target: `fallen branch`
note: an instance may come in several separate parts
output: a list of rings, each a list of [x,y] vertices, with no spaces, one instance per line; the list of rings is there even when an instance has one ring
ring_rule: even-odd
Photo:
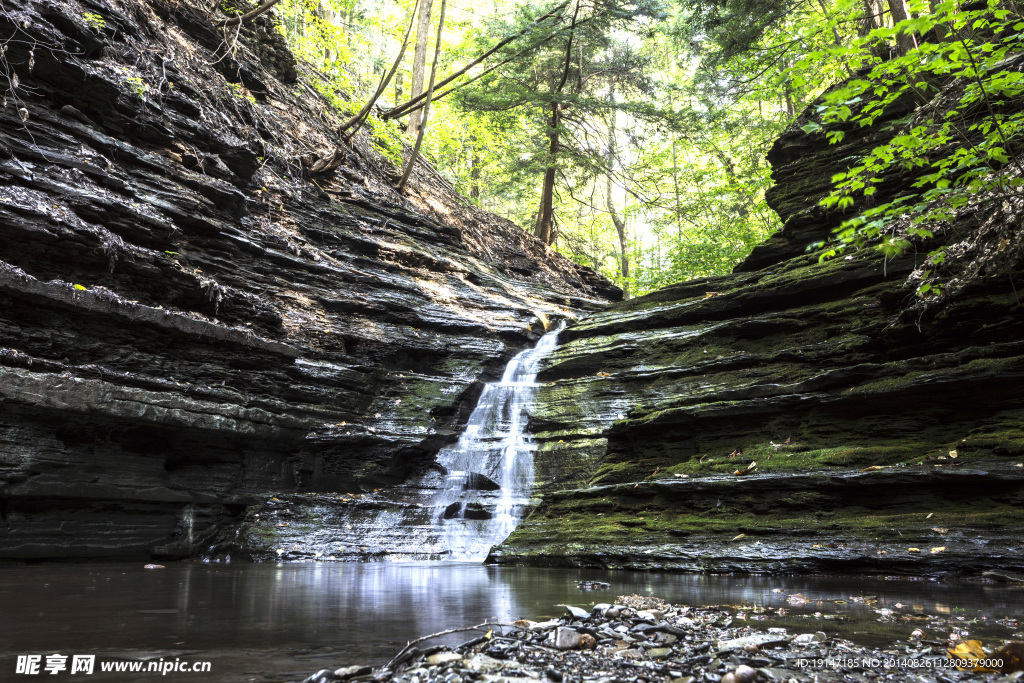
[[[405,53],[419,4],[419,0],[416,0],[411,12],[409,24],[404,36],[401,48],[390,70],[383,76],[377,89],[369,100],[358,113],[340,126],[339,132],[343,132],[349,128],[355,126],[347,138],[351,138],[356,133],[377,100],[382,94],[399,68]]]
[[[495,626],[499,626],[502,624],[484,622],[484,623],[468,627],[456,628],[427,635],[408,642],[406,646],[391,660],[382,668],[389,669],[397,662],[411,649],[416,645],[425,641],[438,637],[451,634],[475,630],[479,630],[485,627],[493,628]]]
[[[504,39],[476,59],[471,62],[438,83],[436,87],[440,89],[466,73],[473,67],[479,64],[506,45],[532,30],[532,27],[527,27],[515,34]],[[383,114],[382,118],[388,119],[403,116],[416,109],[423,108],[421,102],[427,97],[425,92],[400,105],[397,105]],[[539,24],[556,14],[568,5],[568,0],[557,6],[549,12],[534,20],[532,24]]]
[[[239,25],[256,17],[266,12],[281,1],[279,0],[268,0],[264,4],[249,12],[240,16],[235,17],[214,22],[215,26],[219,27]]]

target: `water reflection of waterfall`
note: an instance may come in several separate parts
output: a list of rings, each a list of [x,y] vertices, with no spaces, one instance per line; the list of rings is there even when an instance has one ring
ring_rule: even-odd
[[[535,381],[540,361],[554,349],[564,324],[540,339],[535,347],[519,353],[508,363],[500,381],[486,385],[459,441],[439,452],[437,460],[447,471],[444,483],[429,506],[437,511],[442,533],[441,543],[448,549],[450,560],[483,561],[491,547],[501,542],[512,533],[529,502],[534,478],[533,448],[526,431],[529,407],[534,403],[537,385]]]

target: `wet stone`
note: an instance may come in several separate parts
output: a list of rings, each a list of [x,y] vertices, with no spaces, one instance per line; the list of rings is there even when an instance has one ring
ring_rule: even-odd
[[[580,634],[571,628],[563,627],[558,627],[550,638],[554,646],[560,650],[568,650],[578,648],[580,643]]]
[[[573,617],[577,619],[585,620],[590,619],[591,613],[578,607],[566,605],[566,609]]]

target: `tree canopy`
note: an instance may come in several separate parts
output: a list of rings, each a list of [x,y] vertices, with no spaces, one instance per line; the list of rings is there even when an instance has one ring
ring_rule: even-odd
[[[440,36],[438,2],[407,0],[280,0],[283,31],[299,57],[312,64],[323,89],[348,92],[352,99],[338,103],[365,117],[401,171],[399,136],[407,135],[449,180],[479,206],[511,219],[570,258],[596,269],[636,295],[687,278],[725,273],[779,226],[779,219],[764,201],[771,174],[764,156],[772,143],[812,102],[817,102],[804,130],[836,143],[847,126],[870,125],[897,99],[913,96],[924,109],[950,78],[964,81],[963,96],[948,115],[922,116],[918,126],[837,175],[827,206],[842,208],[871,193],[889,163],[920,168],[919,192],[880,204],[846,222],[835,243],[818,245],[827,256],[872,242],[889,253],[931,233],[920,221],[943,220],[980,190],[1014,193],[1020,182],[1008,175],[1023,123],[1002,104],[1020,95],[1021,74],[1001,67],[1024,33],[1015,6],[994,0],[966,4],[948,0],[519,0],[509,3],[448,3]],[[967,131],[960,123],[971,108],[986,108],[989,118]],[[910,206],[922,217],[900,230],[888,229]],[[418,63],[412,45],[428,45],[426,64]]]

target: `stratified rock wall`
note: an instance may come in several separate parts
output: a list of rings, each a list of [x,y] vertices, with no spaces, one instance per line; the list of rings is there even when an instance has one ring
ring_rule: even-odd
[[[204,10],[187,2],[5,0],[0,22],[5,98],[0,114],[0,558],[149,555],[180,556],[210,549],[252,504],[277,491],[351,491],[393,483],[428,464],[440,446],[454,439],[481,383],[555,320],[597,305],[617,292],[593,273],[564,260],[510,223],[468,207],[426,164],[417,170],[407,196],[390,186],[394,169],[365,130],[348,146],[337,133],[342,115],[315,91],[324,84],[296,64],[267,15],[245,25],[231,52],[235,29],[217,32]]]
[[[817,206],[833,175],[897,132],[912,111],[912,103],[897,102],[877,129],[849,129],[842,145],[828,146],[822,135],[806,136],[796,121],[769,153],[776,183],[767,197],[786,225],[729,276],[682,283],[586,317],[562,333],[563,344],[542,369],[539,404],[533,418],[543,456],[538,467],[545,491],[538,509],[493,556],[498,562],[725,571],[979,571],[990,567],[1024,568],[1024,392],[1024,316],[1021,267],[1008,260],[986,266],[976,255],[1019,250],[1019,218],[1001,219],[1002,205],[964,212],[938,239],[972,244],[962,251],[979,264],[950,297],[921,299],[911,276],[924,257],[916,253],[885,261],[868,249],[821,263],[807,246],[826,239],[844,217]],[[908,188],[914,177],[896,167],[877,185],[879,202]]]

